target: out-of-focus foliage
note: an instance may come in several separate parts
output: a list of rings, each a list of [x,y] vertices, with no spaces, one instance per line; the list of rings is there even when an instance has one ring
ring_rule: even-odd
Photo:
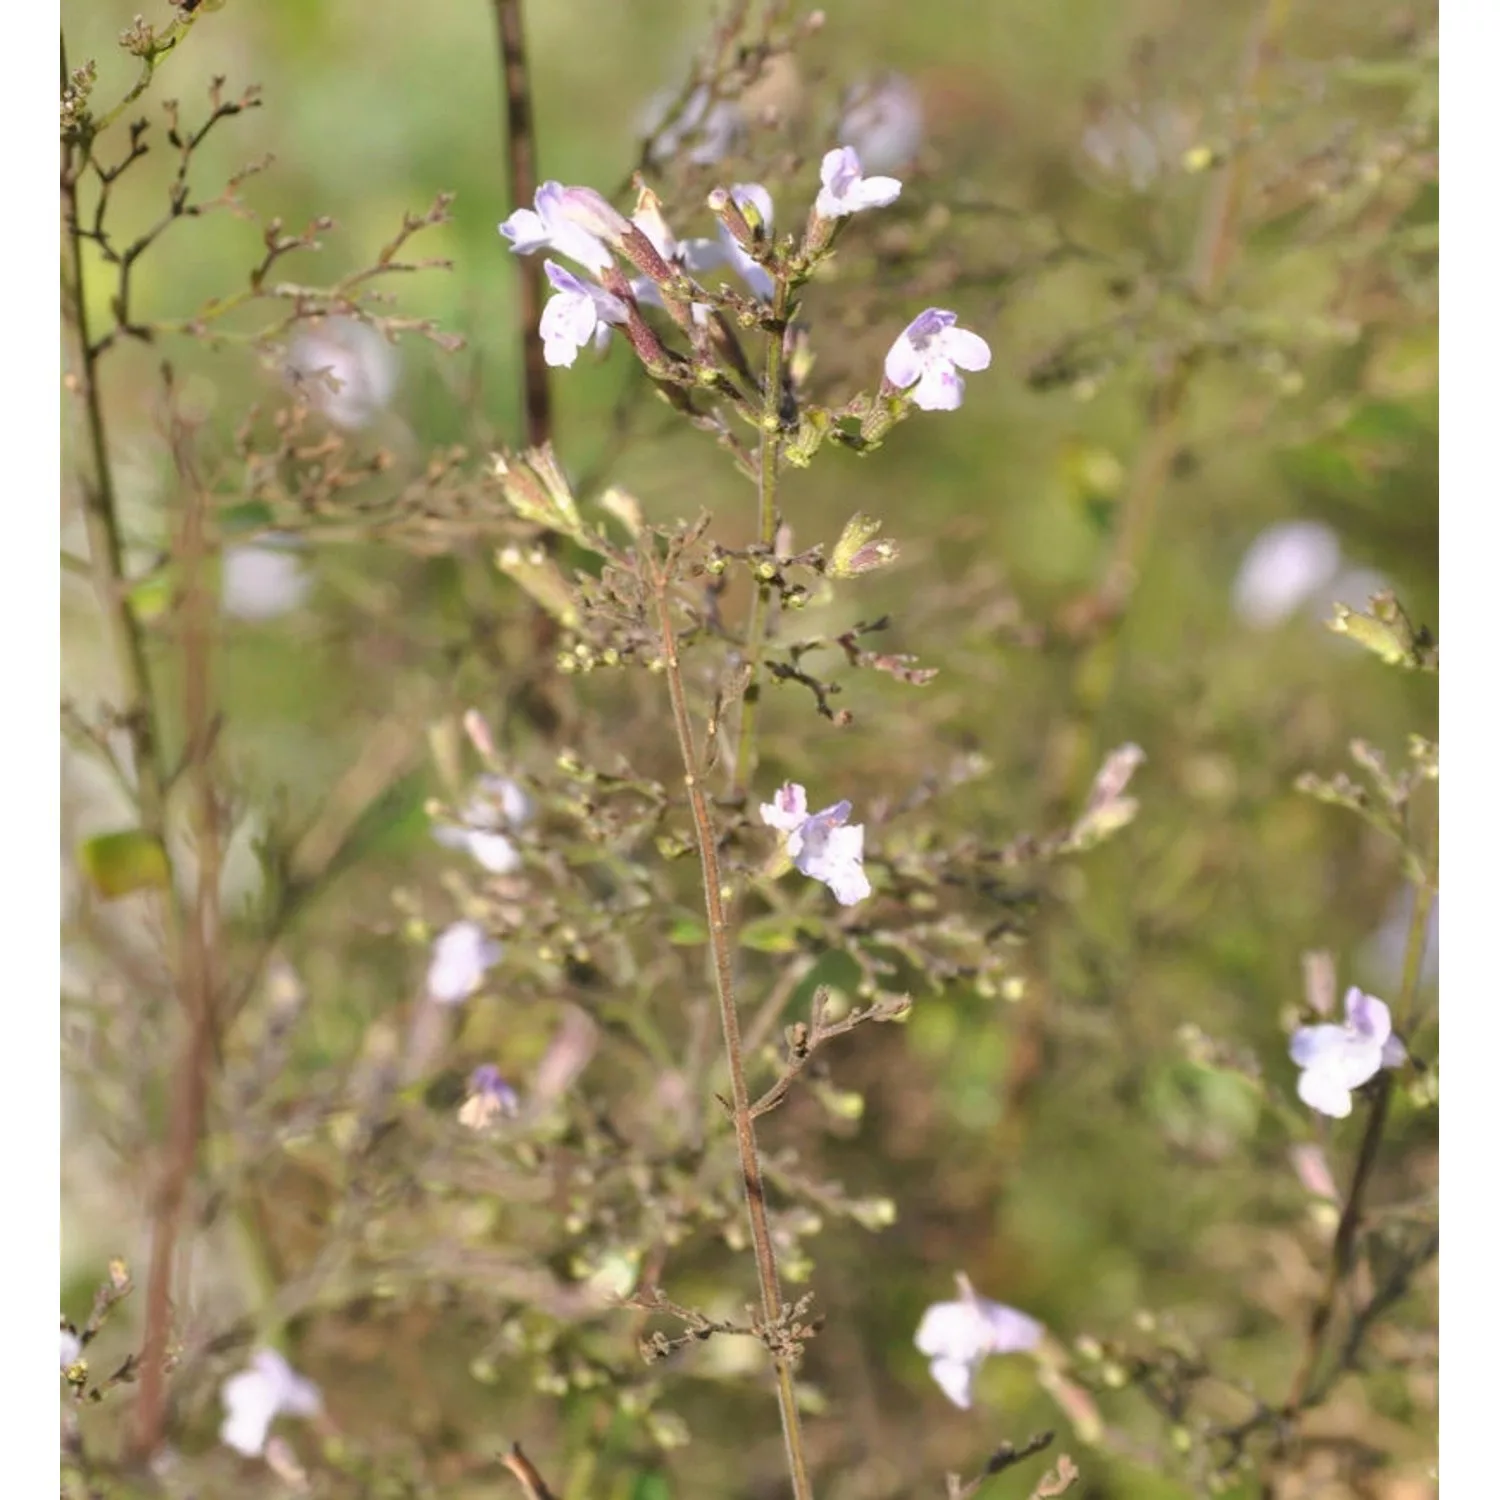
[[[765,181],[783,232],[800,232],[823,152],[860,130],[868,167],[903,179],[899,201],[858,219],[804,292],[791,378],[829,411],[876,387],[890,341],[926,306],[954,307],[995,353],[956,414],[916,413],[865,455],[837,434],[784,476],[756,783],[715,810],[732,895],[751,1091],[777,1087],[793,1022],[830,1028],[760,1128],[788,1300],[812,1291],[799,1384],[819,1495],[924,1495],[1047,1427],[1082,1471],[1075,1494],[1427,1496],[1435,1492],[1436,912],[1415,951],[1436,877],[1436,268],[1436,7],[1422,4],[969,0],[828,5],[821,28],[745,5],[746,32],[707,64],[735,105],[716,116],[693,82],[715,15],[677,0],[530,0],[527,18],[541,175],[616,193],[641,166],[679,234],[712,234],[711,187]],[[184,1057],[212,1058],[213,1087],[175,1268],[166,1493],[491,1496],[512,1484],[498,1457],[517,1438],[560,1496],[781,1495],[784,1464],[765,1351],[739,1329],[755,1296],[706,967],[706,928],[649,587],[620,562],[637,540],[691,526],[674,597],[695,713],[738,712],[719,621],[739,629],[762,577],[754,497],[712,421],[681,422],[622,344],[554,374],[554,452],[588,527],[516,502],[521,365],[493,7],[230,1],[187,27],[140,97],[90,134],[144,70],[131,5],[69,0],[62,27],[78,90],[63,125],[120,178],[81,177],[81,274],[129,608],[155,688],[162,809],[147,806],[126,663],[99,592],[95,423],[84,401],[65,407],[64,610],[64,1313],[89,1337],[69,1376],[73,1494],[135,1493],[127,1452],[152,1231]],[[1287,1037],[1334,993],[1387,998],[1414,1063],[1375,1082],[1345,1121],[1301,1105]],[[986,1363],[969,1413],[946,1403],[911,1339],[958,1273],[1049,1329],[1037,1355]],[[777,867],[757,807],[786,779],[856,808],[878,897],[854,909]],[[220,1386],[267,1342],[319,1385],[323,1410],[252,1461],[218,1443]],[[221,869],[209,960],[222,988],[221,1029],[198,1039],[174,992],[193,943],[161,916],[169,877],[187,910],[204,860]],[[434,936],[467,918],[504,946],[461,1007],[424,999]],[[1146,751],[1128,791],[1094,781],[1114,748]],[[994,1478],[986,1494],[1029,1493],[1057,1452]],[[1362,1228],[1349,1260],[1335,1230],[1357,1179]],[[516,1100],[465,1083],[487,1063]],[[858,1006],[891,1023],[834,1032]]]

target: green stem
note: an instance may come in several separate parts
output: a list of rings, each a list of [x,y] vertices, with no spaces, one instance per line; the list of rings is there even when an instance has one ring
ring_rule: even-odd
[[[764,1182],[743,1059],[743,1050],[734,992],[732,952],[715,834],[700,773],[700,761],[688,710],[670,609],[668,569],[654,566],[651,583],[655,597],[672,712],[700,860],[715,988],[730,1079],[732,1117],[760,1287],[763,1319],[769,1330],[781,1320],[785,1310],[767,1211]],[[811,1500],[812,1492],[806,1465],[791,1361],[773,1352],[778,1400],[795,1500]]]
[[[773,301],[770,330],[767,336],[762,395],[758,471],[758,541],[766,549],[774,548],[777,525],[777,499],[782,437],[781,401],[787,312],[791,293],[788,280],[778,278]],[[761,692],[760,671],[770,613],[772,590],[770,581],[759,581],[752,605],[744,652],[749,677],[744,690],[730,795],[736,799],[744,797],[755,770],[757,719]]]

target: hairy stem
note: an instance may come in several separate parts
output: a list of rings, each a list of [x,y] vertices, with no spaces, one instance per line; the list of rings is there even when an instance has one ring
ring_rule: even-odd
[[[652,587],[655,597],[672,712],[701,867],[715,988],[730,1079],[732,1117],[758,1275],[763,1318],[771,1326],[783,1317],[784,1308],[765,1198],[765,1187],[743,1059],[743,1050],[734,992],[731,942],[717,855],[716,837],[703,786],[697,749],[687,704],[670,607],[668,569],[653,565]],[[811,1500],[812,1491],[808,1477],[791,1362],[773,1354],[780,1411],[794,1496],[799,1500]]]
[[[1302,1409],[1307,1399],[1342,1288],[1354,1268],[1364,1197],[1373,1173],[1389,1111],[1392,1088],[1391,1074],[1382,1068],[1373,1084],[1374,1095],[1359,1148],[1349,1191],[1336,1229],[1327,1277],[1321,1293],[1308,1318],[1302,1356],[1283,1409],[1288,1416]],[[1435,819],[1431,839],[1430,858],[1421,881],[1417,884],[1406,939],[1401,992],[1392,1015],[1398,1035],[1412,1014],[1420,981],[1427,926],[1436,889],[1438,831]]]
[[[531,101],[530,78],[525,47],[521,0],[494,0],[500,53],[506,136],[507,185],[511,204],[518,207],[531,203],[537,187],[535,137]],[[551,391],[539,330],[543,293],[543,273],[539,257],[517,257],[520,280],[519,319],[523,373],[524,424],[527,444],[538,447],[550,439],[552,428]]]
[[[767,550],[774,546],[778,520],[777,500],[782,438],[781,402],[789,286],[784,278],[777,280],[765,352],[758,466],[758,541]],[[732,773],[731,796],[744,797],[755,770],[757,718],[761,693],[760,668],[769,620],[772,590],[770,582],[758,582],[747,631],[744,658],[749,673],[743,695],[737,744]]]

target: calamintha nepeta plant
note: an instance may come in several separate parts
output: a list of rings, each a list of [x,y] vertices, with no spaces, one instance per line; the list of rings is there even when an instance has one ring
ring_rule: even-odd
[[[919,694],[937,674],[881,638],[905,626],[866,605],[899,548],[863,509],[820,538],[801,470],[869,461],[911,419],[960,432],[967,383],[1001,357],[987,305],[938,291],[976,251],[953,224],[985,205],[911,200],[921,111],[898,79],[827,120],[769,173],[723,153],[755,138],[741,94],[812,29],[734,5],[618,192],[533,178],[519,3],[498,0],[513,140],[494,273],[521,272],[525,439],[497,449],[487,430],[414,458],[378,438],[401,334],[457,342],[383,300],[410,237],[447,219],[447,199],[404,223],[366,268],[320,288],[284,269],[334,227],[267,222],[245,286],[184,315],[143,311],[136,267],[175,226],[220,210],[250,217],[236,175],[218,199],[195,197],[188,170],[210,129],[261,102],[213,87],[204,122],[168,105],[165,137],[178,162],[160,222],[140,238],[116,230],[120,183],[156,137],[123,116],[198,21],[191,4],[160,34],[141,22],[124,40],[143,74],[119,107],[99,109],[90,66],[63,70],[64,287],[89,582],[112,654],[116,696],[103,712],[64,706],[69,742],[104,766],[120,790],[119,826],[80,841],[88,938],[135,983],[124,927],[153,965],[138,1025],[89,1031],[89,1068],[126,1098],[168,1088],[167,1123],[123,1110],[122,1156],[145,1163],[152,1245],[140,1344],[102,1380],[94,1343],[133,1282],[114,1264],[87,1320],[63,1323],[65,1485],[92,1497],[125,1482],[88,1409],[134,1386],[128,1448],[147,1459],[182,1441],[194,1482],[232,1486],[261,1464],[286,1485],[437,1495],[429,1434],[392,1432],[385,1448],[339,1427],[339,1364],[307,1336],[319,1320],[428,1305],[456,1311],[475,1383],[536,1392],[559,1419],[498,1458],[531,1498],[590,1492],[600,1453],[667,1454],[690,1439],[676,1400],[690,1363],[774,1386],[791,1494],[829,1493],[840,1477],[840,1394],[814,1362],[844,1288],[815,1276],[814,1240],[829,1220],[883,1231],[905,1208],[884,1190],[861,1196],[833,1177],[808,1119],[846,1130],[883,1086],[841,1081],[868,1024],[900,1026],[932,996],[1015,1002],[1006,1125],[1024,1116],[1026,1081],[1065,979],[1066,906],[1048,905],[1034,956],[1022,948],[1051,867],[1102,845],[1136,819],[1141,745],[1100,737],[1121,641],[1198,370],[1275,337],[1225,308],[1249,105],[1191,170],[1216,172],[1189,274],[1154,272],[1154,296],[1062,343],[1033,381],[1090,389],[1159,335],[1146,436],[1096,588],[1035,634],[1070,670],[1039,767],[1051,831],[997,842],[942,803],[988,771],[983,755],[925,743],[919,762],[837,770],[818,734],[779,725],[788,702],[818,731],[852,722],[837,697],[855,673]],[[1092,1336],[982,1295],[953,1264],[934,1266],[897,1342],[986,1458],[948,1493],[965,1498],[1050,1442],[1002,1443],[985,1427],[988,1381],[1022,1369],[1065,1413],[1079,1442],[1178,1470],[1210,1490],[1279,1464],[1437,1251],[1425,1202],[1368,1213],[1370,1186],[1393,1111],[1434,1092],[1418,979],[1437,866],[1424,788],[1436,778],[1436,747],[1414,737],[1405,774],[1356,741],[1368,787],[1342,777],[1303,785],[1396,841],[1415,891],[1402,983],[1390,1005],[1351,987],[1343,1025],[1328,1021],[1332,986],[1258,1053],[1185,1024],[1178,1036],[1197,1087],[1265,1102],[1331,1227],[1320,1294],[1298,1319],[1291,1385],[1267,1395],[1207,1336],[1142,1311],[1133,1336]],[[423,691],[380,717],[323,802],[296,817],[242,777],[220,701],[218,608],[247,621],[300,605],[311,547],[349,538],[394,554],[449,554],[476,601],[473,640],[422,660]],[[550,381],[620,355],[678,422],[721,451],[727,478],[680,520],[671,486],[613,484],[611,446],[587,475],[553,433]],[[232,434],[214,432],[164,367],[161,424],[172,464],[160,506],[126,533],[100,370],[129,345],[249,351],[269,378]],[[342,1031],[286,955],[321,930],[327,885],[369,859],[369,830],[427,751],[440,791],[402,814],[421,844],[363,905],[350,958],[379,972],[381,1001]],[[1334,628],[1401,670],[1435,672],[1433,643],[1384,595]],[[231,1236],[253,1288],[235,1314],[194,1302],[179,1272],[182,1245]],[[1087,132],[1089,159],[1140,186],[1166,172],[1130,111]],[[261,883],[243,912],[227,902],[229,846],[249,826]],[[1155,1448],[1102,1413],[1124,1391],[1161,1421]],[[1256,618],[1274,624],[1305,583],[1276,578]],[[1361,1136],[1346,1178],[1328,1122],[1349,1118]],[[265,562],[276,603],[230,602]],[[1033,1493],[1060,1495],[1079,1472],[1065,1454]],[[1058,236],[1040,261],[1103,258]],[[776,1427],[748,1402],[736,1443]],[[1243,96],[1255,96],[1270,51],[1258,41]],[[107,920],[133,902],[146,912],[140,932]],[[424,857],[441,864],[430,889],[407,872]],[[874,341],[844,338],[850,306]],[[970,1261],[986,1292],[1015,1293]]]

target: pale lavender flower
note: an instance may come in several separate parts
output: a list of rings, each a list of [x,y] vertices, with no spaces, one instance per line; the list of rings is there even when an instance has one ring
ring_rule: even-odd
[[[1331,584],[1340,569],[1341,551],[1337,535],[1326,525],[1311,520],[1276,524],[1260,533],[1245,553],[1233,586],[1233,605],[1240,619],[1255,629],[1269,629],[1279,625]]]
[[[310,400],[332,423],[349,431],[367,427],[388,404],[395,392],[398,370],[396,353],[389,341],[377,330],[355,319],[331,318],[300,331],[290,348],[287,363],[288,373],[304,388]]]
[[[628,320],[629,310],[622,299],[592,283],[581,280],[549,259],[543,267],[556,292],[542,312],[539,327],[544,343],[544,358],[549,366],[571,366],[580,350],[591,341],[601,350],[608,342],[611,324],[622,324]]]
[[[533,811],[531,800],[519,785],[505,777],[488,775],[480,778],[475,793],[464,803],[459,824],[436,824],[433,829],[433,838],[445,847],[465,849],[484,869],[496,874],[511,874],[522,866],[521,857],[514,844],[501,830],[520,828],[530,821]]]
[[[527,254],[549,248],[594,272],[601,272],[613,263],[608,244],[617,244],[628,228],[627,220],[594,190],[586,187],[567,187],[555,181],[547,181],[536,190],[534,209],[519,208],[498,226],[514,253]]]
[[[896,178],[883,176],[865,177],[862,172],[859,156],[852,147],[842,146],[826,153],[821,164],[820,177],[822,186],[815,202],[815,212],[825,218],[837,218],[870,208],[889,205],[900,195],[902,185]]]
[[[222,1387],[221,1397],[226,1413],[219,1433],[221,1441],[247,1457],[254,1457],[263,1454],[271,1421],[281,1414],[309,1417],[317,1415],[321,1409],[321,1396],[317,1386],[296,1373],[282,1356],[274,1350],[262,1349],[253,1356],[250,1368],[229,1378]]]
[[[458,1121],[471,1129],[482,1130],[499,1116],[514,1117],[519,1113],[519,1100],[514,1089],[507,1083],[496,1066],[492,1064],[484,1064],[474,1070],[468,1081],[468,1096],[458,1112]]]
[[[974,332],[957,327],[955,313],[930,307],[916,317],[895,341],[886,357],[884,369],[887,380],[900,390],[915,386],[911,397],[922,410],[954,410],[961,405],[965,384],[957,370],[980,371],[990,366],[991,352],[985,340]]]
[[[761,300],[769,300],[774,292],[774,283],[769,273],[752,258],[721,222],[719,233],[725,261],[732,266],[754,295]],[[771,233],[773,222],[773,203],[765,186],[753,184],[734,184],[730,190],[730,196],[753,227],[758,224],[766,236]]]
[[[292,552],[290,540],[268,532],[260,541],[226,548],[222,559],[221,588],[223,606],[227,614],[239,619],[257,622],[269,620],[299,608],[305,601],[312,587],[304,562]]]
[[[1027,1315],[977,1294],[965,1275],[958,1275],[959,1300],[935,1304],[926,1309],[915,1336],[916,1348],[930,1359],[930,1371],[940,1387],[954,1404],[966,1410],[971,1406],[973,1380],[981,1363],[991,1355],[1034,1350],[1045,1334],[1042,1325]]]
[[[864,826],[846,824],[852,808],[847,799],[809,816],[805,788],[789,782],[777,791],[774,803],[760,805],[762,821],[786,834],[786,852],[800,872],[827,885],[842,905],[853,905],[871,894],[871,885],[863,870]]]
[[[679,240],[666,222],[655,194],[643,190],[639,205],[630,220],[645,235],[665,263],[696,274],[724,265],[725,253],[722,244],[716,239],[696,238]],[[648,276],[631,278],[630,287],[637,302],[659,307],[666,307],[659,288]],[[701,323],[707,320],[708,306],[695,303],[692,308],[694,320]]]
[[[877,82],[864,84],[849,93],[838,129],[839,137],[849,142],[859,154],[860,161],[870,170],[885,171],[903,167],[913,160],[921,144],[924,127],[922,104],[917,90],[910,80],[899,74],[891,74]]]
[[[1372,1078],[1383,1067],[1398,1067],[1407,1056],[1403,1043],[1393,1035],[1389,1008],[1383,1001],[1352,986],[1345,995],[1345,1025],[1324,1024],[1298,1028],[1290,1040],[1290,1057],[1302,1071],[1298,1084],[1298,1095],[1310,1108],[1334,1118],[1347,1117],[1352,1110],[1352,1091]]]
[[[80,1357],[83,1350],[82,1342],[78,1335],[67,1326],[61,1326],[60,1331],[60,1369],[66,1372]]]
[[[426,984],[428,998],[440,1004],[458,1004],[470,998],[481,986],[485,973],[503,954],[503,945],[487,936],[479,924],[471,920],[461,920],[450,925],[435,939]]]

